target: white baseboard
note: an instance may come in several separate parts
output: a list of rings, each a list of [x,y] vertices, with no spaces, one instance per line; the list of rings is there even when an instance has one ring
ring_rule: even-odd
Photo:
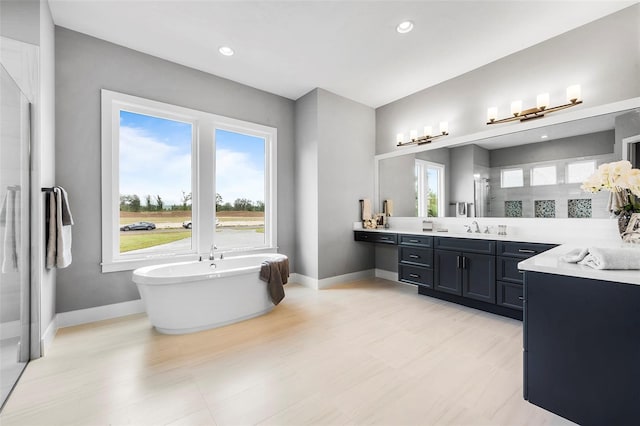
[[[314,289],[318,289],[318,280],[301,274],[295,273],[294,273],[290,275],[289,282],[295,282],[300,284],[306,287]]]
[[[109,319],[145,312],[144,304],[141,299],[91,308],[84,309],[60,313],[56,315],[58,327],[62,328]]]
[[[47,327],[40,341],[40,356],[43,357],[47,354],[49,348],[50,348],[58,329],[58,319],[56,314]]]
[[[375,268],[375,276],[376,278],[380,278],[392,281],[399,281],[398,274],[398,272],[394,272],[382,269]]]
[[[292,274],[290,280],[301,284],[306,287],[318,290],[329,288],[338,284],[375,277],[374,269],[368,269],[370,270],[359,271],[327,278],[321,279],[320,280],[296,273]]]

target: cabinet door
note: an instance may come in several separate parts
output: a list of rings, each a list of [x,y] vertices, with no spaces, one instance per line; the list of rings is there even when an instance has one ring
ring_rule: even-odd
[[[462,293],[461,277],[462,253],[458,252],[442,250],[435,250],[434,253],[435,276],[434,281],[434,289],[440,291],[452,294],[461,295]]]
[[[502,281],[515,283],[522,284],[523,280],[523,272],[518,269],[517,265],[522,260],[518,258],[502,257],[497,257],[496,261],[497,263],[497,280]]]
[[[462,296],[490,303],[495,303],[496,299],[495,294],[495,256],[469,253],[463,253],[462,262]]]
[[[511,282],[497,281],[496,284],[496,304],[502,306],[514,309],[523,310],[523,285]]]

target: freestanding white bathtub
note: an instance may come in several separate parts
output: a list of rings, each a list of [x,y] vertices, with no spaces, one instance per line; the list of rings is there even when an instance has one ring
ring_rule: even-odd
[[[167,334],[183,334],[222,326],[265,314],[274,307],[267,290],[267,283],[259,279],[260,264],[266,260],[286,259],[284,254],[256,254],[228,258],[221,260],[208,260],[184,262],[139,268],[133,272],[133,281],[136,283],[150,321],[159,332]]]

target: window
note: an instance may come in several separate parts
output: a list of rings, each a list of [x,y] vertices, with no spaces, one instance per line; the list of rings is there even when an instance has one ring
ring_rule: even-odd
[[[501,188],[521,187],[525,186],[524,185],[523,176],[523,172],[522,168],[516,168],[512,169],[501,169]]]
[[[415,164],[416,188],[416,207],[417,215],[421,217],[445,217],[444,200],[444,165],[416,159]]]
[[[239,248],[249,246],[257,247],[265,244],[265,138],[243,134],[220,129],[216,129],[215,137],[216,141],[216,222],[217,246],[222,249]]]
[[[572,162],[567,165],[567,176],[566,183],[582,183],[595,172],[596,168],[596,164],[595,160]]]
[[[103,272],[132,269],[149,264],[197,259],[199,255],[208,254],[213,244],[221,250],[253,251],[258,250],[274,251],[276,247],[275,211],[276,129],[109,91],[102,90],[102,226]]]
[[[551,165],[549,166],[534,166],[531,171],[531,186],[552,185],[557,184],[556,171],[556,165]]]

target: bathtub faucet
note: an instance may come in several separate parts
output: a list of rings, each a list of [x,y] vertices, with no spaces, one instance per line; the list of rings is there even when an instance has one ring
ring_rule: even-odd
[[[217,246],[216,246],[213,244],[212,244],[210,249],[209,260],[215,260],[215,250],[217,250]]]

